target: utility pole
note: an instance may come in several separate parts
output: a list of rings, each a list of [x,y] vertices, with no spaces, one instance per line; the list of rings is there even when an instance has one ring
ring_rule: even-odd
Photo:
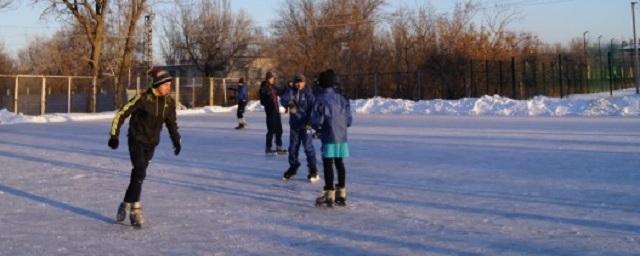
[[[153,28],[153,21],[155,14],[150,9],[149,14],[145,15],[145,22],[144,45],[144,61],[146,66],[145,69],[148,70],[152,68],[153,66],[153,46],[152,42]],[[148,79],[147,77],[147,81],[148,83]]]
[[[638,3],[634,1],[631,4],[632,17],[633,25],[633,29],[634,41],[633,39],[634,47],[634,70],[635,82],[636,94],[640,94],[640,87],[639,89],[640,81],[640,77],[638,74],[639,63],[638,54],[638,48],[636,32],[635,15],[635,5]]]

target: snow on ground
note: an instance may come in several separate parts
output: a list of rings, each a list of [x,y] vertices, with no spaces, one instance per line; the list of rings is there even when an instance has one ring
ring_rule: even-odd
[[[316,209],[312,204],[323,183],[308,184],[304,179],[307,169],[302,167],[295,181],[284,183],[279,179],[287,166],[286,157],[264,157],[264,117],[262,113],[248,113],[249,130],[234,131],[234,113],[193,114],[179,116],[184,150],[178,158],[173,155],[166,131],[149,168],[142,196],[147,224],[142,230],[134,230],[130,226],[113,224],[113,218],[128,182],[130,169],[125,136],[121,136],[121,146],[116,152],[106,147],[110,119],[42,124],[26,123],[0,126],[0,255],[577,255],[640,255],[640,121],[636,118],[612,117],[585,118],[389,115],[357,115],[349,134],[352,157],[346,160],[349,197],[347,208]]]
[[[389,99],[377,97],[372,99],[355,100],[352,105],[357,113],[374,114],[409,114],[432,115],[452,115],[461,116],[465,115],[478,116],[638,116],[640,112],[640,96],[634,94],[634,89],[617,91],[612,97],[607,93],[572,95],[565,99],[551,98],[543,96],[537,96],[529,100],[514,100],[496,95],[492,96],[486,95],[479,98],[468,98],[457,100],[431,100],[415,101],[395,99]]]
[[[416,101],[396,99],[379,98],[352,100],[352,111],[361,114],[393,114],[479,116],[636,116],[640,115],[640,96],[636,95],[634,88],[625,90],[615,91],[613,97],[606,93],[572,95],[565,99],[551,98],[543,96],[538,96],[528,100],[514,100],[496,95],[492,96],[485,95],[479,98],[468,98],[457,100],[430,100]],[[41,116],[31,116],[17,115],[2,108],[0,112],[0,124],[31,123],[42,123],[97,120],[112,118],[114,112],[107,112],[96,114],[49,114]],[[236,106],[228,107],[212,106],[193,109],[183,109],[178,111],[180,115],[235,112]],[[246,108],[247,112],[262,112],[263,108],[258,101],[251,101]],[[281,107],[281,113],[285,109]]]

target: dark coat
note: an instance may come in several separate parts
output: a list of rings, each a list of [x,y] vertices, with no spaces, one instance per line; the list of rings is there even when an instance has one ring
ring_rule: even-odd
[[[347,142],[347,128],[351,126],[352,122],[352,117],[349,100],[334,90],[334,88],[325,88],[316,97],[312,113],[312,125],[315,130],[319,132],[323,144],[334,143],[340,143]]]
[[[246,102],[247,100],[247,89],[245,85],[243,84],[239,84],[237,90],[236,95],[236,99],[237,103]]]
[[[279,113],[279,106],[277,98],[280,93],[278,88],[274,85],[270,85],[265,81],[263,81],[260,87],[260,102],[264,107],[265,112],[269,115],[270,114]]]
[[[174,145],[180,141],[180,137],[176,120],[176,104],[174,99],[169,96],[159,97],[154,94],[153,89],[149,88],[147,91],[134,97],[117,112],[113,120],[110,135],[118,137],[120,129],[127,117],[131,116],[128,133],[129,139],[147,145],[155,145],[159,144],[161,130],[164,123],[167,127]]]
[[[281,97],[281,104],[284,106],[289,108],[289,115],[290,113],[289,123],[291,128],[296,130],[301,129],[308,125],[311,125],[311,114],[313,106],[315,102],[315,97],[309,87],[306,87],[301,91],[296,88],[290,88],[286,91],[285,91]]]

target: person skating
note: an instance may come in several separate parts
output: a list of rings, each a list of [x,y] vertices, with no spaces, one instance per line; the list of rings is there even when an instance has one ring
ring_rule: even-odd
[[[316,199],[316,206],[324,206],[331,207],[335,204],[342,206],[346,206],[346,172],[344,164],[344,158],[349,157],[349,150],[347,142],[347,128],[351,126],[352,118],[349,101],[343,96],[337,93],[334,88],[337,79],[333,70],[328,70],[320,74],[319,79],[319,83],[322,88],[321,92],[317,95],[312,114],[312,127],[319,133],[322,144],[322,154],[325,183],[322,195]],[[337,170],[338,182],[337,186],[333,186],[334,178],[333,168],[334,164]]]
[[[237,107],[237,111],[236,115],[238,120],[238,125],[234,128],[238,130],[245,128],[247,124],[244,118],[244,114],[247,102],[247,89],[244,83],[244,79],[240,78],[238,82],[238,87],[236,93],[236,100],[238,105]]]
[[[260,103],[264,106],[264,110],[266,115],[266,121],[267,129],[265,151],[266,154],[286,154],[287,152],[282,145],[282,133],[283,133],[281,120],[281,116],[279,111],[278,96],[280,94],[275,84],[275,75],[271,72],[266,72],[266,80],[262,82],[260,89]],[[276,149],[272,150],[272,144],[275,135]]]
[[[117,211],[116,221],[121,222],[125,220],[128,210],[131,224],[132,226],[140,228],[145,222],[142,212],[142,206],[140,200],[142,185],[146,175],[146,170],[153,156],[155,148],[159,143],[161,130],[163,124],[167,126],[174,148],[174,153],[177,157],[181,150],[181,145],[176,118],[176,102],[170,97],[172,78],[166,70],[155,68],[148,72],[152,80],[152,86],[142,93],[135,96],[116,113],[112,123],[108,145],[114,150],[118,148],[119,142],[119,131],[126,118],[130,116],[128,135],[128,145],[130,158],[133,166],[131,173],[130,182],[126,190],[124,198]]]
[[[287,89],[281,98],[281,104],[288,109],[289,113],[290,137],[288,162],[290,166],[283,175],[283,180],[287,181],[296,175],[298,169],[301,164],[298,159],[298,155],[301,143],[303,145],[307,160],[309,170],[307,178],[310,183],[319,180],[319,177],[316,165],[316,161],[315,150],[313,145],[311,127],[311,112],[315,99],[310,89],[306,86],[305,77],[301,74],[296,74],[293,80],[293,86]]]

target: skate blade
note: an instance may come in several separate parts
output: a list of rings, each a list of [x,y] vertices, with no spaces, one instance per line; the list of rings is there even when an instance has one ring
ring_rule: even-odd
[[[332,208],[335,206],[332,204],[321,203],[317,203],[314,205],[318,208]]]
[[[320,178],[318,177],[314,178],[312,178],[308,179],[309,184],[310,183],[314,183],[320,180]]]

